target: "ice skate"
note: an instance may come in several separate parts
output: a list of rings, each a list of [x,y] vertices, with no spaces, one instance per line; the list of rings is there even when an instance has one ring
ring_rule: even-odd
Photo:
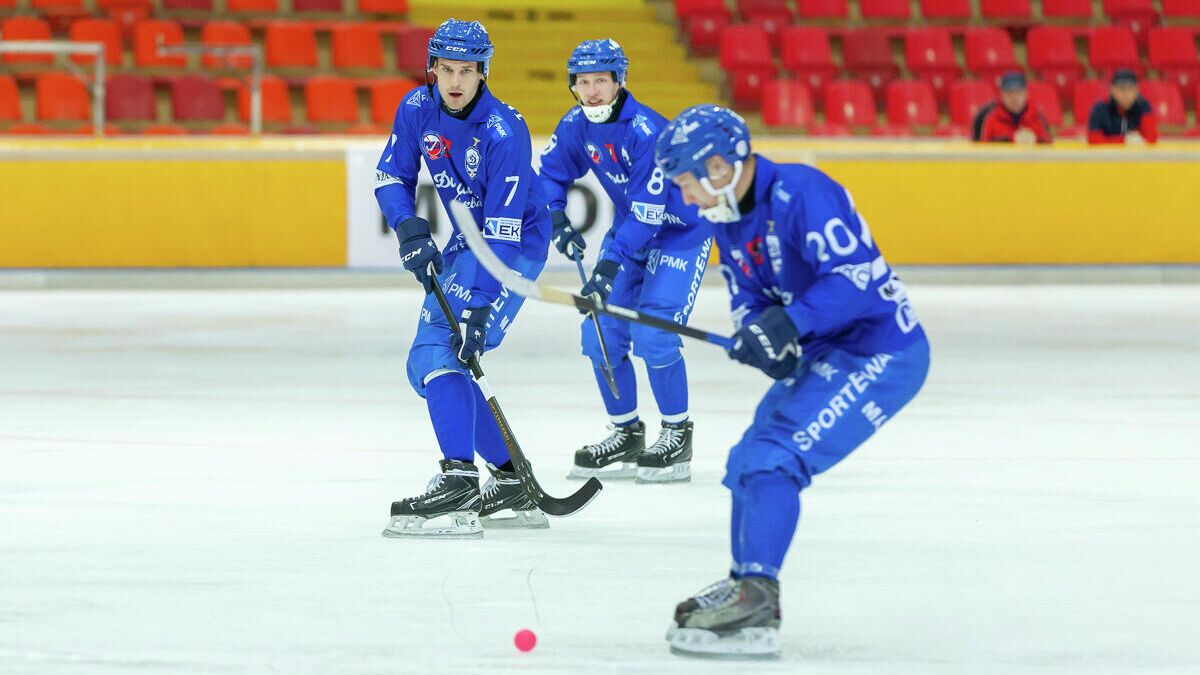
[[[482,490],[482,505],[479,518],[486,529],[514,528],[542,529],[550,527],[548,519],[521,487],[519,478],[515,472],[500,470],[489,463],[488,468],[492,475],[485,484]]]
[[[391,520],[381,534],[386,537],[407,537],[414,536],[437,537],[483,537],[483,530],[480,520],[481,499],[478,471],[473,463],[453,460],[441,460],[439,463],[442,471],[433,477],[422,494],[393,503],[391,507]]]
[[[693,423],[689,420],[678,424],[664,423],[659,438],[637,458],[636,483],[689,482],[691,478],[690,469],[690,461],[692,457],[692,443]]]
[[[625,426],[610,426],[612,433],[599,443],[588,445],[576,451],[573,466],[567,477],[573,479],[586,479],[594,476],[603,479],[631,479],[636,477],[638,457],[645,451],[645,424],[639,421],[633,424]]]
[[[675,622],[668,631],[666,638],[673,654],[708,658],[743,659],[765,659],[778,658],[780,651],[778,632],[780,621],[779,583],[775,580],[759,577],[745,577],[741,579],[727,578],[708,587],[676,607]]]

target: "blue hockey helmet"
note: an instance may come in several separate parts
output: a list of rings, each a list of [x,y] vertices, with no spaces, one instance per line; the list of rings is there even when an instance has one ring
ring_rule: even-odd
[[[573,51],[567,62],[568,77],[570,86],[574,86],[575,78],[578,74],[601,72],[613,72],[616,82],[621,85],[625,84],[629,64],[629,60],[621,47],[615,40],[610,38],[586,40],[580,43]]]
[[[435,59],[440,58],[481,63],[485,79],[490,71],[490,61],[494,52],[494,47],[484,26],[479,21],[462,21],[451,18],[442,23],[428,41],[428,56],[427,69],[432,69]]]
[[[718,198],[716,205],[698,210],[700,215],[713,222],[722,223],[733,222],[741,218],[735,188],[743,173],[744,162],[750,155],[750,137],[748,127],[741,116],[729,109],[711,104],[702,104],[685,109],[663,129],[655,144],[655,161],[669,180],[685,173],[691,173],[709,194]],[[715,156],[721,157],[733,167],[733,177],[721,188],[713,188],[705,162]]]

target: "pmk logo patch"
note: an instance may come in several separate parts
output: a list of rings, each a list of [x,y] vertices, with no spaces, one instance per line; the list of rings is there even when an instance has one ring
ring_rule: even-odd
[[[426,156],[431,160],[437,160],[447,155],[449,151],[450,141],[434,131],[428,131],[423,134],[422,141],[422,148]]]

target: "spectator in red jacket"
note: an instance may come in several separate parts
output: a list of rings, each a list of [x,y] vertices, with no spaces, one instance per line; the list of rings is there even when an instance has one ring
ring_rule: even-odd
[[[1023,73],[1013,71],[1005,74],[1000,79],[1000,99],[983,106],[974,118],[972,139],[978,142],[1031,143],[1052,143],[1049,124],[1044,117],[1029,100],[1026,79]]]
[[[1098,101],[1092,108],[1088,122],[1088,140],[1090,144],[1156,143],[1158,136],[1156,117],[1149,102],[1139,94],[1136,75],[1131,69],[1117,69],[1112,76],[1109,99]]]

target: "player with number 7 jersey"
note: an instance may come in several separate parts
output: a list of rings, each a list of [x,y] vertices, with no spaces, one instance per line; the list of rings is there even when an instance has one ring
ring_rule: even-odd
[[[684,204],[678,191],[654,163],[654,141],[667,120],[634,97],[625,86],[629,62],[621,47],[612,39],[583,41],[567,61],[568,83],[578,104],[562,118],[542,155],[540,173],[549,202],[555,247],[569,258],[578,259],[587,244],[565,213],[567,191],[572,183],[591,170],[613,203],[614,219],[581,294],[686,325],[692,311],[711,249],[712,227],[699,217],[697,209]],[[602,316],[597,331],[589,315],[582,327],[582,351],[591,361],[612,431],[606,438],[578,449],[569,477],[636,478],[638,482],[689,481],[693,426],[689,417],[687,376],[679,335]],[[638,391],[631,353],[644,361],[663,427],[656,441],[647,446],[638,408]]]

